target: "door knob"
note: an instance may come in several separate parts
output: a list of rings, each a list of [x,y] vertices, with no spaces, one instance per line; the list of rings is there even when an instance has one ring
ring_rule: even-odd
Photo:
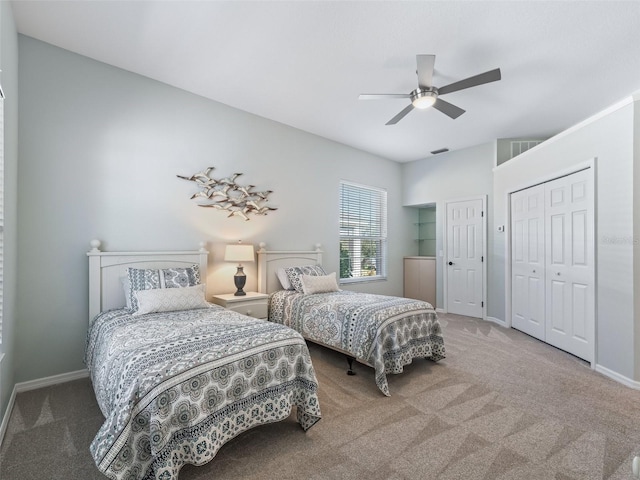
[[[448,265],[453,265],[453,263],[454,262],[450,261],[449,260]]]

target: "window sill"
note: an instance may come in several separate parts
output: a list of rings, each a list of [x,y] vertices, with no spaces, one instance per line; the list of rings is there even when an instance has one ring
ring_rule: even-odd
[[[365,277],[361,277],[341,279],[339,280],[339,284],[342,285],[373,282],[378,281],[386,281],[388,277],[384,276],[367,276]]]

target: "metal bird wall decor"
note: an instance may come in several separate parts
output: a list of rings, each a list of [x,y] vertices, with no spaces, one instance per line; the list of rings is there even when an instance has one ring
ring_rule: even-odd
[[[177,175],[178,178],[194,182],[201,189],[189,198],[194,199],[200,199],[208,203],[198,203],[198,206],[228,212],[228,217],[237,216],[249,221],[249,214],[260,215],[265,215],[269,212],[278,209],[264,205],[272,191],[270,190],[254,191],[255,185],[248,185],[244,186],[236,184],[236,180],[243,173],[235,173],[228,177],[216,179],[209,175],[216,167],[208,167],[204,171],[188,176]]]

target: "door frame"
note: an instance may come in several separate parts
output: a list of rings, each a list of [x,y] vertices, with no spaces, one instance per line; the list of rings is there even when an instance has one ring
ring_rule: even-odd
[[[549,174],[545,174],[518,186],[508,189],[505,195],[506,219],[504,227],[505,239],[505,327],[512,328],[512,295],[511,280],[512,274],[511,255],[512,251],[511,244],[511,195],[516,192],[585,170],[589,170],[589,177],[592,187],[592,202],[594,225],[594,242],[591,261],[593,267],[594,297],[593,301],[594,311],[594,321],[590,328],[591,339],[593,339],[591,369],[595,370],[597,363],[597,321],[598,317],[597,298],[597,240],[598,236],[597,205],[597,156],[584,161]]]
[[[444,313],[448,313],[448,270],[446,267],[448,255],[447,249],[448,241],[448,204],[476,200],[481,200],[482,204],[482,225],[483,231],[481,236],[482,242],[482,253],[483,257],[482,268],[482,319],[487,320],[487,265],[488,261],[487,250],[487,220],[488,216],[487,207],[487,194],[465,197],[444,200],[444,212],[443,230],[443,254],[442,258],[443,284],[443,309]]]

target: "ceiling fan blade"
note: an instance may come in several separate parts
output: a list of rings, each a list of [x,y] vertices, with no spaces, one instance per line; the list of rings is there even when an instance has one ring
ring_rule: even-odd
[[[434,68],[435,59],[435,55],[430,55],[422,54],[420,55],[416,55],[417,63],[417,67],[418,83],[420,87],[432,87],[432,79]]]
[[[445,114],[453,119],[457,118],[466,111],[450,103],[438,98],[432,107]]]
[[[495,69],[490,71],[470,77],[466,79],[456,82],[440,88],[438,90],[439,95],[446,94],[491,82],[501,80],[501,74],[500,69]]]
[[[399,113],[389,121],[385,124],[388,125],[394,125],[400,121],[403,118],[410,112],[414,109],[414,108],[413,104],[410,104],[406,107]]]
[[[358,96],[360,100],[380,99],[397,98],[410,98],[410,94],[362,94]]]

